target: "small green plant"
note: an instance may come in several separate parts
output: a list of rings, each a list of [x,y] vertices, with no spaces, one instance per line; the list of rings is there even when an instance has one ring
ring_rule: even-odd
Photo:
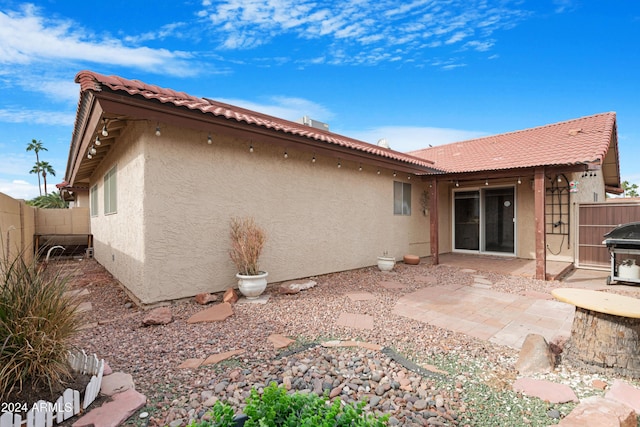
[[[381,427],[387,425],[388,415],[378,416],[364,412],[365,403],[361,402],[354,406],[349,404],[343,405],[339,399],[330,404],[325,396],[319,396],[315,394],[289,393],[282,387],[278,387],[275,383],[271,383],[261,395],[253,388],[244,411],[247,417],[243,424],[237,422],[232,416],[233,412],[229,405],[217,401],[210,413],[212,420],[191,423],[190,427],[230,427],[244,425],[244,427]]]
[[[15,392],[20,392],[24,384],[28,384],[34,389],[42,388],[50,391],[70,376],[70,369],[67,359],[71,345],[70,340],[78,330],[80,323],[76,299],[65,293],[67,289],[67,278],[50,267],[46,269],[39,268],[35,260],[27,265],[20,253],[14,260],[6,259],[0,261],[0,401],[4,401]]]

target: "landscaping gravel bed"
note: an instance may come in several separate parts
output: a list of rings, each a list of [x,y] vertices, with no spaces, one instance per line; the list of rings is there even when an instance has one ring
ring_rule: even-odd
[[[150,413],[148,424],[177,427],[207,416],[207,411],[217,399],[225,400],[240,412],[252,386],[259,390],[274,380],[292,391],[326,393],[345,402],[367,401],[367,411],[390,414],[389,425],[548,425],[558,421],[553,418],[565,414],[571,407],[553,406],[512,393],[511,384],[516,377],[513,366],[518,355],[516,350],[449,331],[394,314],[392,310],[399,297],[423,287],[449,284],[473,285],[475,276],[480,274],[492,283],[492,290],[521,294],[528,292],[548,292],[560,284],[520,277],[473,271],[444,266],[398,264],[394,272],[384,274],[373,267],[315,277],[317,286],[293,295],[280,295],[275,285],[267,288],[270,298],[266,304],[234,304],[234,314],[223,322],[188,324],[186,319],[204,308],[191,300],[172,302],[174,321],[166,325],[143,327],[142,322],[145,311],[133,304],[115,280],[92,260],[66,262],[69,268],[79,268],[73,280],[73,287],[88,289],[92,308],[84,314],[89,326],[81,332],[78,342],[85,350],[105,359],[113,370],[132,374],[138,391],[147,396],[148,404],[143,410]],[[231,350],[244,350],[243,354],[217,364],[188,369],[177,368],[185,359],[200,358]],[[366,314],[374,317],[374,330],[361,330],[338,326],[335,321],[342,312]],[[318,344],[328,340],[355,340],[384,346],[384,351],[353,347],[324,347]],[[266,338],[272,334],[280,334],[296,340],[288,349],[278,350]],[[345,294],[350,292],[368,292],[375,296],[374,300],[352,301]],[[383,281],[394,281],[406,286],[401,289],[387,289],[379,285]],[[134,419],[131,423],[141,424],[142,420]]]

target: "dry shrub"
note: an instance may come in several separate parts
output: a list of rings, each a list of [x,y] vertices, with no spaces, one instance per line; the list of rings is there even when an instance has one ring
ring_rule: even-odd
[[[50,266],[46,269],[39,268],[35,261],[27,265],[20,255],[13,260],[4,259],[0,263],[0,401],[4,401],[11,393],[22,391],[23,384],[50,389],[70,378],[70,368],[68,364],[68,354],[71,349],[71,338],[77,333],[80,323],[77,298],[66,294],[68,279]]]
[[[231,248],[229,252],[230,257],[236,266],[239,273],[243,275],[256,275],[260,273],[258,261],[266,240],[266,234],[264,230],[256,224],[254,218],[232,218],[230,228],[230,232]]]

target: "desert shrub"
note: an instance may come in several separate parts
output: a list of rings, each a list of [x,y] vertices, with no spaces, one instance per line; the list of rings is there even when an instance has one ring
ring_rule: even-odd
[[[285,427],[340,427],[344,426],[369,427],[385,427],[388,416],[379,417],[364,412],[365,403],[361,402],[356,405],[344,404],[339,400],[329,403],[326,396],[319,396],[315,394],[289,393],[282,387],[278,387],[275,383],[271,383],[261,395],[253,388],[244,411],[246,417],[243,424],[233,419],[231,415],[233,413],[227,404],[219,402],[212,408],[210,421],[203,421],[191,425],[195,427],[232,427],[238,425],[244,425],[244,427]]]
[[[77,299],[65,293],[68,279],[50,265],[47,269],[39,268],[36,262],[27,264],[20,255],[13,260],[5,259],[0,261],[0,401],[5,401],[12,393],[21,391],[25,383],[32,388],[46,388],[51,389],[69,377],[68,353],[71,348],[71,339],[78,330],[80,320],[77,310]]]
[[[228,253],[231,259],[236,266],[238,272],[243,275],[256,275],[260,274],[258,262],[263,248],[266,241],[266,232],[259,226],[255,222],[254,218],[232,218],[230,226],[230,234],[231,248]]]

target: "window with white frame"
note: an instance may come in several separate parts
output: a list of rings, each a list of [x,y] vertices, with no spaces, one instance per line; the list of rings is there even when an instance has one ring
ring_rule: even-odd
[[[90,212],[91,216],[97,216],[98,214],[98,191],[97,184],[93,186],[92,186],[90,190]]]
[[[111,214],[116,213],[117,209],[117,194],[116,171],[116,165],[104,176],[104,214]]]
[[[394,182],[394,215],[411,215],[411,184],[395,181]]]

